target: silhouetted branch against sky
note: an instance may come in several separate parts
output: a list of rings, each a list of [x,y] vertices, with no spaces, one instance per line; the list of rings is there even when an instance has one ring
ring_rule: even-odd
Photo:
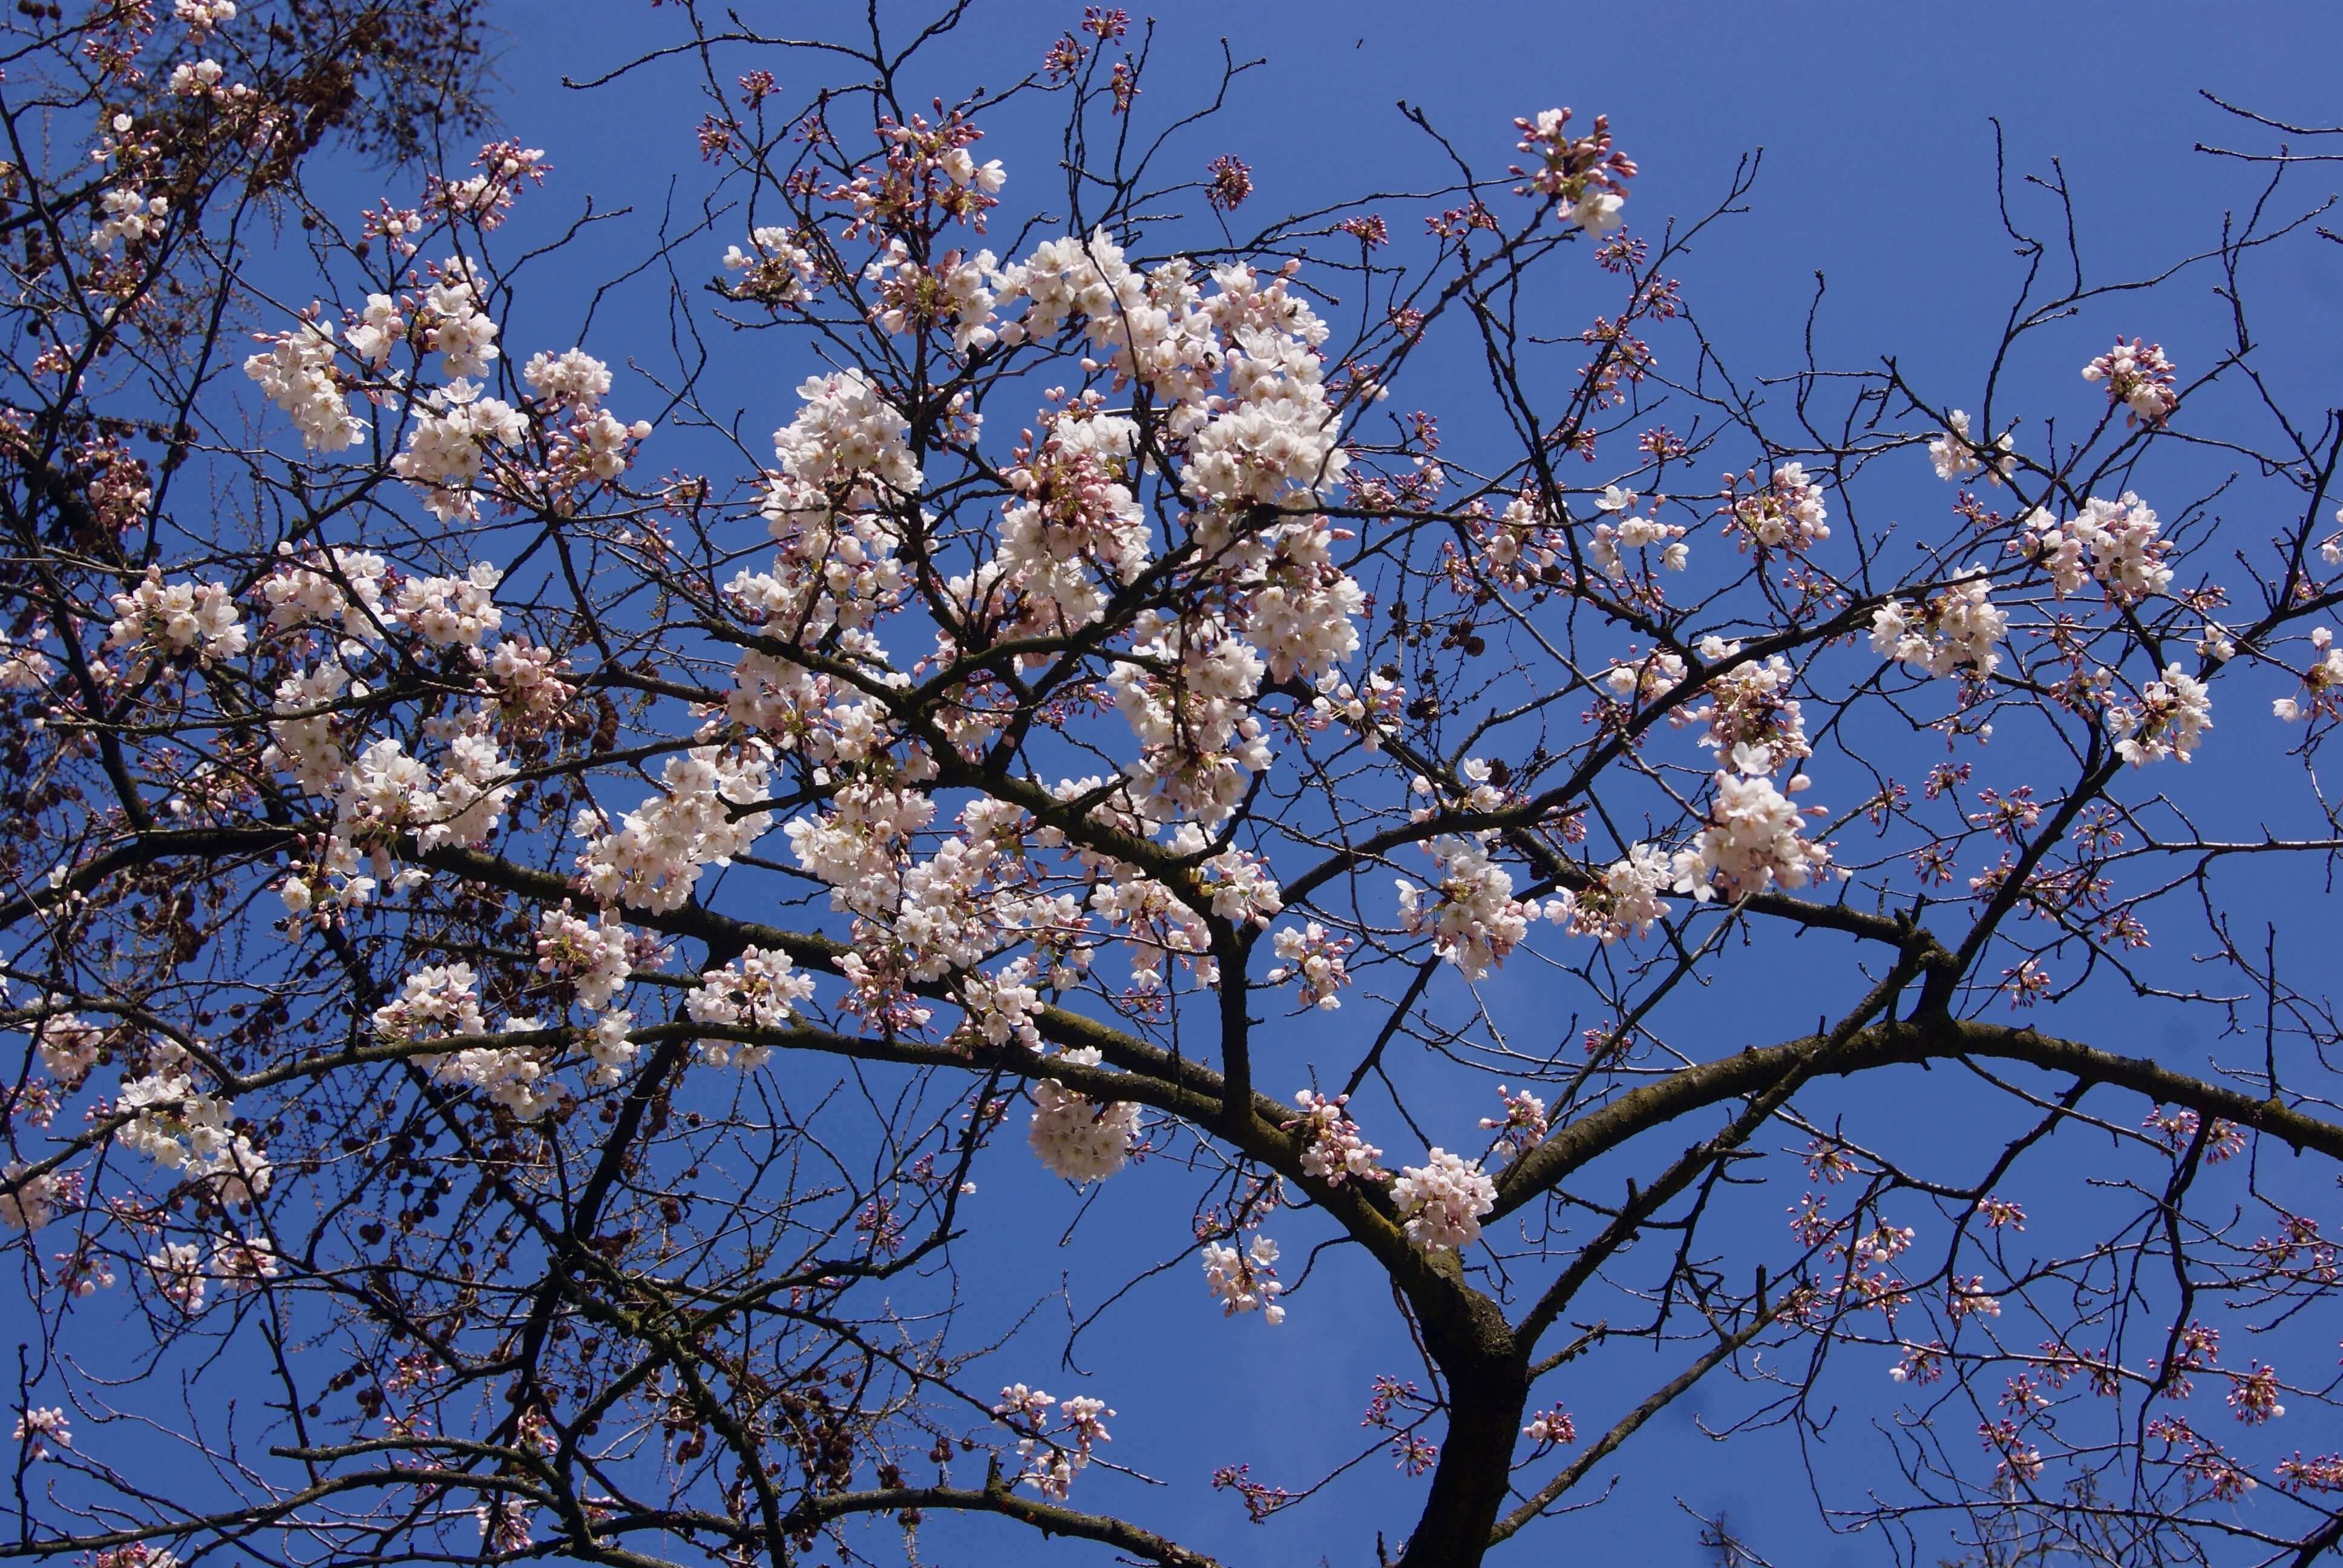
[[[2343,833],[2321,767],[2343,709],[2343,548],[2329,15],[1976,12],[1345,7],[828,6],[447,0],[26,0],[0,27],[0,1239],[15,1363],[5,1556],[111,1568],[571,1561],[611,1564],[1523,1563],[1601,1552],[1694,1563],[2311,1563],[2343,1541],[2333,869]]]

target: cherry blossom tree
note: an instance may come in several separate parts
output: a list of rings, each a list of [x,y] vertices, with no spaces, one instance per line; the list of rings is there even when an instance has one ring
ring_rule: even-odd
[[[1748,165],[1705,217],[1644,216],[1626,131],[1568,108],[1421,130],[1453,178],[1263,219],[1219,80],[1158,79],[1146,25],[1091,7],[1005,89],[924,97],[964,5],[917,28],[784,40],[687,0],[630,21],[614,71],[661,71],[703,101],[665,134],[707,189],[650,251],[669,357],[515,328],[591,301],[542,301],[541,256],[599,255],[588,217],[534,248],[504,226],[574,177],[480,118],[477,18],[463,5],[109,0],[17,7],[0,85],[9,296],[0,447],[0,729],[6,1241],[16,1272],[15,1530],[0,1555],[83,1562],[924,1562],[986,1514],[1097,1559],[1202,1564],[1198,1520],[1251,1520],[1286,1561],[1361,1474],[1386,1563],[1471,1565],[1514,1538],[1568,1543],[1623,1468],[1683,1464],[1682,1399],[1740,1451],[1805,1452],[1825,1520],[1903,1558],[2308,1563],[2343,1538],[2336,1408],[2332,935],[2300,916],[2343,843],[2318,765],[2343,708],[2343,417],[2285,408],[2246,304],[2256,267],[2325,241],[2259,142],[2216,166],[2258,182],[2209,247],[2146,276],[2087,276],[2071,226],[2009,224],[2016,300],[1973,385],[1919,386],[1893,359],[1754,379],[1728,363],[1676,280],[1750,196]],[[1328,1473],[1290,1473],[1272,1436],[1232,1423],[1151,1488],[1114,1442],[1170,1421],[1087,1372],[1071,1341],[1141,1290],[1212,1343],[1317,1334],[1346,1301],[1388,1319],[1388,1372],[1282,1416],[1357,1443]],[[2168,302],[2201,281],[2227,302],[2228,337],[2166,351]],[[963,1271],[1063,1237],[1024,1298],[977,1300]],[[1823,1452],[1835,1425],[1869,1424],[1868,1469]]]

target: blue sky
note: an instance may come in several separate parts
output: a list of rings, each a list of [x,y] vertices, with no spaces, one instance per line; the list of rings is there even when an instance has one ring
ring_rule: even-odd
[[[1413,188],[1442,177],[1437,154],[1393,107],[1404,96],[1493,172],[1511,160],[1511,117],[1560,104],[1611,115],[1621,146],[1643,164],[1629,214],[1639,226],[1707,209],[1745,153],[1765,149],[1751,213],[1704,242],[1682,270],[1694,307],[1739,367],[1768,372],[1794,364],[1818,270],[1829,280],[1819,331],[1825,357],[1859,364],[1887,352],[1953,405],[1972,397],[2017,275],[1994,208],[1994,118],[2002,124],[2012,176],[2062,166],[2075,195],[2086,256],[2112,271],[2144,272],[2212,242],[2225,211],[2252,196],[2250,170],[2191,151],[2197,141],[2266,148],[2274,138],[2202,101],[2200,87],[2282,119],[2323,123],[2332,116],[2343,8],[2327,5],[1424,5],[1190,2],[1165,14],[1148,106],[1182,106],[1221,46],[1269,62],[1240,82],[1226,116],[1190,138],[1194,168],[1227,151],[1253,166],[1256,210],[1310,207],[1367,188]],[[1061,1392],[1101,1391],[1121,1410],[1114,1456],[1178,1483],[1173,1493],[1100,1494],[1178,1536],[1249,1562],[1367,1561],[1375,1525],[1403,1529],[1407,1508],[1386,1460],[1370,1460],[1347,1494],[1259,1533],[1200,1487],[1199,1465],[1251,1459],[1263,1480],[1287,1480],[1348,1445],[1371,1373],[1399,1369],[1389,1308],[1371,1292],[1305,1291],[1284,1331],[1214,1322],[1185,1261],[1081,1344],[1089,1380],[1056,1369],[1056,1338],[1036,1326],[1034,1380]],[[656,213],[675,175],[687,193],[700,181],[682,74],[652,70],[582,96],[559,86],[678,35],[671,15],[618,0],[501,0],[503,108],[515,136],[548,149],[558,172],[545,194],[523,198],[528,223],[570,216],[583,196]],[[1670,1500],[1731,1514],[1777,1563],[1875,1562],[1878,1543],[1819,1538],[1795,1453],[1702,1441],[1694,1399],[1624,1458],[1622,1503],[1544,1538],[1575,1551],[1631,1546],[1658,1563],[1698,1562],[1694,1523]],[[2305,351],[2279,355],[2279,387],[2315,399],[2343,327],[2334,253],[2300,246],[2259,277],[2263,331]],[[945,93],[1022,74],[1080,6],[1004,4],[984,8],[930,65],[922,89]],[[1182,1182],[1165,1171],[1141,1173],[1108,1194],[1083,1237],[1086,1271],[1105,1253],[1136,1263],[1173,1255],[1186,1219]],[[997,1200],[1037,1205],[1031,1242],[961,1259],[979,1303],[1028,1302],[1071,1261],[1052,1245],[1072,1201],[1003,1172]],[[548,295],[524,303],[507,339],[522,351],[573,329],[583,295],[558,286],[604,276],[646,253],[640,224],[550,265]],[[2150,319],[2094,317],[2072,342],[2138,333],[2201,365],[2220,326],[2209,274],[2160,297]],[[756,434],[787,418],[794,383],[816,367],[769,335],[732,357],[716,383]],[[1729,1026],[1758,1040],[1812,1022],[1801,975],[1737,1008]],[[742,17],[779,31],[847,25],[860,7],[742,5]],[[1027,1561],[1026,1537],[979,1524],[966,1550],[930,1549],[955,1565]],[[2237,764],[2208,759],[2185,784],[2203,791],[2252,787]],[[608,329],[656,345],[665,320],[627,316],[623,301]],[[1009,141],[1011,211],[1041,192]],[[698,240],[685,276],[711,270],[729,233]],[[2070,381],[2083,357],[2061,347],[2041,368]],[[1439,361],[1409,400],[1440,407]],[[2297,201],[2333,187],[2316,168],[2296,180]],[[1912,502],[1942,497],[1915,457]],[[1842,1452],[1859,1452],[1865,1411],[1848,1415]],[[1540,1005],[1534,978],[1511,980],[1516,1006]],[[1591,1409],[1632,1387],[1573,1391]],[[1954,1145],[1981,1130],[1956,1123],[1934,1131]],[[2117,1013],[2094,1011],[2066,1027],[2115,1026]],[[2331,1434],[2288,1432],[2302,1447],[2333,1446]],[[1646,1387],[1672,1368],[1622,1368]],[[1499,1561],[1528,1561],[1552,1547],[1524,1545]]]

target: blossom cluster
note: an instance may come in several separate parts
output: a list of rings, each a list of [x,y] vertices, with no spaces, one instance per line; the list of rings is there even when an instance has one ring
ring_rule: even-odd
[[[1222,1305],[1224,1316],[1259,1311],[1266,1322],[1273,1326],[1283,1322],[1287,1310],[1276,1301],[1285,1288],[1274,1276],[1274,1265],[1280,1252],[1275,1241],[1257,1233],[1245,1250],[1215,1242],[1206,1242],[1201,1251],[1208,1290]]]
[[[770,813],[734,809],[765,798],[769,776],[769,752],[760,741],[734,748],[699,746],[662,764],[660,792],[614,822],[590,808],[581,810],[578,829],[590,839],[578,864],[588,890],[603,905],[625,904],[654,914],[672,910],[686,902],[707,865],[728,865],[733,856],[746,852],[770,825]]]
[[[2113,348],[2093,359],[2080,373],[2087,382],[2106,382],[2111,404],[2127,408],[2127,422],[2154,427],[2163,426],[2177,407],[2179,398],[2174,384],[2177,370],[2158,345],[2145,344],[2137,337],[2127,343],[2119,338]]]
[[[568,900],[540,914],[535,943],[536,966],[540,972],[568,981],[574,988],[578,1005],[588,1012],[606,1010],[631,975],[630,943],[627,929],[605,911],[592,923],[575,913]]]
[[[36,1461],[53,1456],[52,1450],[71,1447],[70,1425],[65,1412],[61,1407],[28,1407],[23,1411],[15,1425],[12,1438],[27,1458]]]
[[[72,1173],[32,1171],[24,1161],[12,1160],[0,1169],[0,1225],[14,1231],[38,1231],[71,1205],[76,1195]]]
[[[1589,134],[1574,136],[1566,130],[1573,110],[1564,107],[1539,112],[1534,118],[1517,118],[1513,124],[1523,133],[1516,150],[1534,155],[1538,161],[1533,169],[1515,166],[1510,171],[1527,179],[1523,191],[1551,197],[1574,225],[1596,235],[1607,233],[1620,226],[1627,183],[1638,171],[1635,163],[1614,147],[1607,116],[1598,115]]]
[[[480,173],[450,181],[434,176],[427,180],[425,206],[472,223],[484,232],[499,226],[524,182],[541,186],[552,168],[542,149],[527,148],[510,140],[483,145],[474,162]]]
[[[1981,475],[1996,485],[2004,481],[2014,472],[2016,461],[2012,436],[2006,432],[1996,437],[1989,447],[1979,445],[1972,437],[1970,417],[1964,410],[1954,409],[1946,416],[1948,428],[1929,441],[1927,450],[1938,479],[1960,482]]]
[[[695,1023],[776,1030],[793,1021],[798,1005],[811,1000],[815,988],[811,977],[797,973],[788,954],[750,946],[734,961],[702,973],[699,984],[686,994],[686,1010]],[[761,1065],[770,1052],[763,1046],[711,1038],[701,1040],[702,1056],[713,1066],[734,1066],[746,1072]]]
[[[268,626],[276,631],[311,626],[337,627],[341,637],[369,642],[379,636],[383,609],[382,592],[387,564],[382,556],[365,550],[337,547],[297,552],[290,544],[279,543],[277,564],[258,586],[268,608]]]
[[[502,399],[485,395],[478,383],[460,377],[425,396],[404,448],[391,458],[392,471],[413,487],[428,511],[445,522],[473,519],[478,508],[475,487],[485,475],[491,448],[518,447],[527,433],[528,422],[522,413]]]
[[[1429,890],[1403,877],[1396,881],[1402,926],[1412,934],[1431,933],[1434,953],[1454,966],[1466,980],[1481,980],[1523,939],[1537,908],[1514,899],[1513,876],[1489,854],[1497,834],[1486,829],[1473,834],[1442,836],[1425,846],[1439,869],[1438,884]]]
[[[306,319],[296,329],[281,334],[258,336],[267,348],[246,358],[243,368],[277,407],[291,417],[307,450],[327,452],[344,450],[364,440],[369,427],[349,412],[345,387],[332,366],[336,351],[331,323]]]
[[[2127,491],[2117,501],[2089,498],[2078,516],[2062,524],[2038,508],[2022,518],[2011,548],[2048,572],[2060,597],[2075,594],[2094,579],[2101,585],[2112,604],[2129,606],[2166,591],[2174,575],[2166,562],[2170,544],[2160,537],[2160,522],[2156,513],[2135,495]]]
[[[1096,1445],[1111,1441],[1104,1422],[1118,1413],[1095,1398],[1078,1396],[1057,1402],[1047,1392],[1020,1382],[1004,1387],[991,1412],[1027,1432],[1019,1441],[1018,1452],[1024,1467],[1017,1481],[1056,1501],[1064,1501],[1076,1474],[1092,1461]],[[1053,1433],[1048,1426],[1051,1406],[1055,1402],[1059,1422]]]
[[[196,1091],[187,1076],[166,1068],[123,1084],[118,1106],[132,1116],[115,1134],[120,1145],[192,1181],[205,1185],[221,1204],[248,1203],[269,1188],[271,1163],[245,1132],[236,1130],[233,1104]]]
[[[789,230],[776,226],[759,226],[750,231],[751,250],[744,251],[738,244],[729,247],[722,262],[728,272],[743,275],[729,286],[734,297],[776,306],[802,303],[812,298],[820,280],[820,266],[812,251],[799,243]]]
[[[1392,1201],[1410,1240],[1426,1252],[1463,1249],[1481,1235],[1481,1219],[1495,1206],[1495,1183],[1475,1164],[1435,1146],[1428,1151],[1425,1165],[1403,1167],[1391,1189]]]
[[[1140,751],[1126,769],[1141,814],[1161,823],[1188,818],[1209,829],[1226,819],[1242,799],[1250,777],[1268,769],[1272,757],[1262,722],[1246,711],[1266,668],[1259,652],[1216,618],[1155,627],[1150,619],[1131,663],[1118,663],[1107,679],[1120,711],[1130,725]],[[1176,668],[1176,679],[1149,666]]]
[[[910,422],[860,370],[852,368],[827,377],[808,378],[797,390],[804,404],[790,424],[774,433],[779,471],[769,477],[761,509],[779,550],[772,571],[741,574],[727,586],[727,594],[749,618],[800,637],[817,638],[837,626],[859,631],[900,599],[905,582],[895,555],[899,537],[885,510],[917,493],[922,477],[906,442]]]
[[[215,1238],[207,1250],[200,1241],[166,1241],[145,1259],[148,1276],[162,1297],[183,1313],[193,1316],[206,1310],[213,1285],[224,1285],[231,1294],[256,1290],[281,1274],[281,1259],[266,1239],[248,1239],[228,1234]]]
[[[19,643],[0,633],[0,691],[35,692],[45,689],[54,675],[55,664],[39,648],[29,643]]]
[[[500,327],[486,311],[476,265],[459,254],[432,268],[432,280],[414,310],[411,334],[425,350],[439,354],[442,372],[450,381],[480,376],[502,355],[497,342]]]
[[[2211,729],[2209,692],[2207,685],[2176,662],[2167,664],[2159,678],[2140,687],[2137,708],[2122,704],[2109,709],[2109,728],[2124,734],[2116,745],[2117,752],[2134,767],[2168,759],[2187,762],[2207,730]]]
[[[532,1120],[563,1105],[569,1096],[552,1078],[548,1041],[541,1040],[520,1043],[469,1045],[453,1051],[420,1053],[416,1060],[442,1082],[475,1090],[520,1120]],[[399,997],[375,1010],[372,1021],[377,1033],[397,1043],[452,1036],[479,1036],[487,1028],[468,964],[429,966],[407,977]],[[513,1035],[537,1035],[543,1027],[534,1019],[514,1018],[507,1027]]]
[[[1701,690],[1707,701],[1696,709],[1678,709],[1669,717],[1674,725],[1705,724],[1699,744],[1715,751],[1738,772],[1747,775],[1773,773],[1813,754],[1805,731],[1802,704],[1791,695],[1798,673],[1778,654],[1762,662],[1740,662],[1710,679]],[[1739,644],[1709,638],[1699,649],[1711,662],[1737,656]]]
[[[1280,962],[1263,977],[1269,985],[1297,984],[1304,1004],[1326,1010],[1338,1010],[1342,1004],[1338,991],[1351,983],[1344,958],[1354,939],[1333,936],[1318,920],[1310,920],[1299,929],[1289,927],[1278,931],[1272,945]]]
[[[1677,876],[1668,853],[1647,843],[1631,844],[1626,853],[1597,872],[1584,888],[1566,889],[1546,902],[1544,911],[1546,919],[1564,925],[1571,935],[1594,937],[1607,945],[1627,937],[1640,938],[1671,912],[1671,906],[1658,895],[1674,887]]]
[[[31,1026],[36,1057],[45,1072],[65,1089],[78,1088],[97,1062],[106,1044],[106,1032],[71,1011],[54,1011]]]
[[[1383,1151],[1367,1142],[1360,1128],[1346,1111],[1348,1094],[1329,1098],[1312,1090],[1297,1092],[1294,1102],[1303,1114],[1281,1125],[1288,1132],[1299,1129],[1302,1143],[1300,1164],[1306,1174],[1337,1188],[1348,1181],[1385,1181],[1391,1174],[1378,1164]]]
[[[1587,548],[1588,558],[1613,580],[1624,580],[1629,572],[1622,549],[1644,549],[1656,544],[1662,546],[1661,561],[1665,569],[1682,571],[1689,565],[1690,547],[1682,541],[1687,530],[1681,525],[1664,522],[1658,515],[1636,513],[1634,508],[1637,497],[1615,484],[1606,488],[1596,508],[1606,518],[1594,526]]]
[[[116,617],[106,645],[113,649],[145,646],[168,658],[194,653],[207,662],[235,658],[246,649],[248,638],[230,591],[223,584],[166,583],[159,567],[150,566],[130,590],[112,596]]]
[[[94,226],[90,239],[91,247],[102,254],[110,254],[116,244],[134,245],[161,236],[170,207],[167,197],[148,195],[136,188],[125,186],[103,192],[98,202],[99,219]]]
[[[2272,699],[2273,715],[2287,722],[2343,716],[2343,647],[2338,647],[2332,628],[2323,626],[2314,628],[2308,636],[2316,658],[2301,674],[2302,690],[2298,695]]]
[[[1717,772],[1706,823],[1691,847],[1674,856],[1674,889],[1705,903],[1719,895],[1735,900],[1776,887],[1800,888],[1832,868],[1831,846],[1802,837],[1803,813],[1769,779]]]
[[[408,753],[396,736],[377,739],[357,754],[341,778],[336,801],[335,835],[352,844],[372,843],[386,850],[393,841],[411,836],[417,849],[427,850],[447,844],[474,845],[484,841],[495,829],[510,800],[512,768],[492,736],[466,729],[447,739],[444,765],[437,768],[422,757]],[[377,869],[387,872],[387,859],[377,860]]]
[[[1802,462],[1792,460],[1776,465],[1762,482],[1754,469],[1736,479],[1728,474],[1725,491],[1727,530],[1738,537],[1744,549],[1752,545],[1795,553],[1805,551],[1830,536],[1823,486],[1807,473]]]
[[[1990,602],[1990,583],[1981,568],[1971,568],[1921,607],[1891,598],[1875,609],[1869,640],[1874,651],[1933,677],[1945,678],[1969,671],[1978,679],[1992,675],[2001,663],[1997,645],[2007,631],[2007,613]]]
[[[1528,1089],[1511,1092],[1504,1084],[1499,1084],[1497,1091],[1504,1105],[1505,1115],[1481,1119],[1482,1130],[1497,1134],[1497,1151],[1502,1158],[1514,1159],[1543,1142],[1549,1131],[1545,1101]]]
[[[1029,1145],[1045,1167],[1062,1179],[1081,1184],[1111,1176],[1124,1168],[1140,1137],[1139,1106],[1123,1101],[1095,1101],[1052,1077],[1041,1080],[1032,1088],[1034,1106],[1028,1134]],[[1062,1052],[1058,1060],[1075,1065],[1097,1067],[1102,1058],[1095,1048],[1080,1048]]]

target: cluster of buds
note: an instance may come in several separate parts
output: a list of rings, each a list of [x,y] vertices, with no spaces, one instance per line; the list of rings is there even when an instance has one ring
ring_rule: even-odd
[[[999,159],[978,165],[968,150],[983,134],[955,111],[935,124],[915,114],[908,125],[883,119],[877,131],[886,148],[880,171],[859,170],[852,180],[830,186],[823,195],[855,210],[846,236],[850,238],[868,226],[890,234],[908,232],[920,226],[916,216],[931,206],[943,219],[967,222],[981,233],[986,212],[999,204],[996,196],[1007,178]]]
[[[1638,171],[1634,161],[1614,149],[1606,116],[1597,115],[1591,134],[1574,137],[1565,131],[1573,111],[1564,107],[1542,112],[1534,118],[1516,118],[1515,125],[1523,134],[1517,149],[1535,155],[1540,162],[1532,169],[1514,166],[1509,171],[1527,181],[1516,194],[1534,193],[1552,197],[1575,226],[1598,235],[1619,227],[1627,183]]]
[[[1351,983],[1344,959],[1354,939],[1332,935],[1322,923],[1312,920],[1299,931],[1291,928],[1279,931],[1273,942],[1280,963],[1263,977],[1269,985],[1282,985],[1290,980],[1298,982],[1304,1003],[1327,1011],[1340,1009],[1339,990]]]
[[[2175,367],[2157,345],[2149,345],[2136,337],[2127,344],[2119,338],[2112,349],[2091,361],[2080,373],[2086,381],[2107,383],[2111,403],[2126,406],[2127,423],[2161,427],[2179,402],[2175,385]]]
[[[2302,690],[2296,696],[2273,699],[2272,708],[2275,717],[2288,722],[2343,716],[2343,648],[2337,648],[2332,628],[2319,626],[2309,634],[2316,658],[2301,674]]]
[[[1301,1127],[1306,1144],[1301,1158],[1304,1172],[1326,1181],[1329,1186],[1340,1186],[1345,1180],[1387,1181],[1391,1174],[1378,1164],[1383,1151],[1365,1141],[1359,1127],[1346,1112],[1347,1094],[1329,1099],[1314,1091],[1304,1091],[1297,1094],[1294,1101],[1304,1115],[1281,1123],[1282,1129],[1290,1131]]]
[[[510,140],[483,145],[474,163],[482,172],[463,179],[450,181],[433,176],[427,183],[425,206],[457,219],[469,219],[484,231],[499,226],[524,181],[540,186],[552,168],[542,149],[526,148]]]

